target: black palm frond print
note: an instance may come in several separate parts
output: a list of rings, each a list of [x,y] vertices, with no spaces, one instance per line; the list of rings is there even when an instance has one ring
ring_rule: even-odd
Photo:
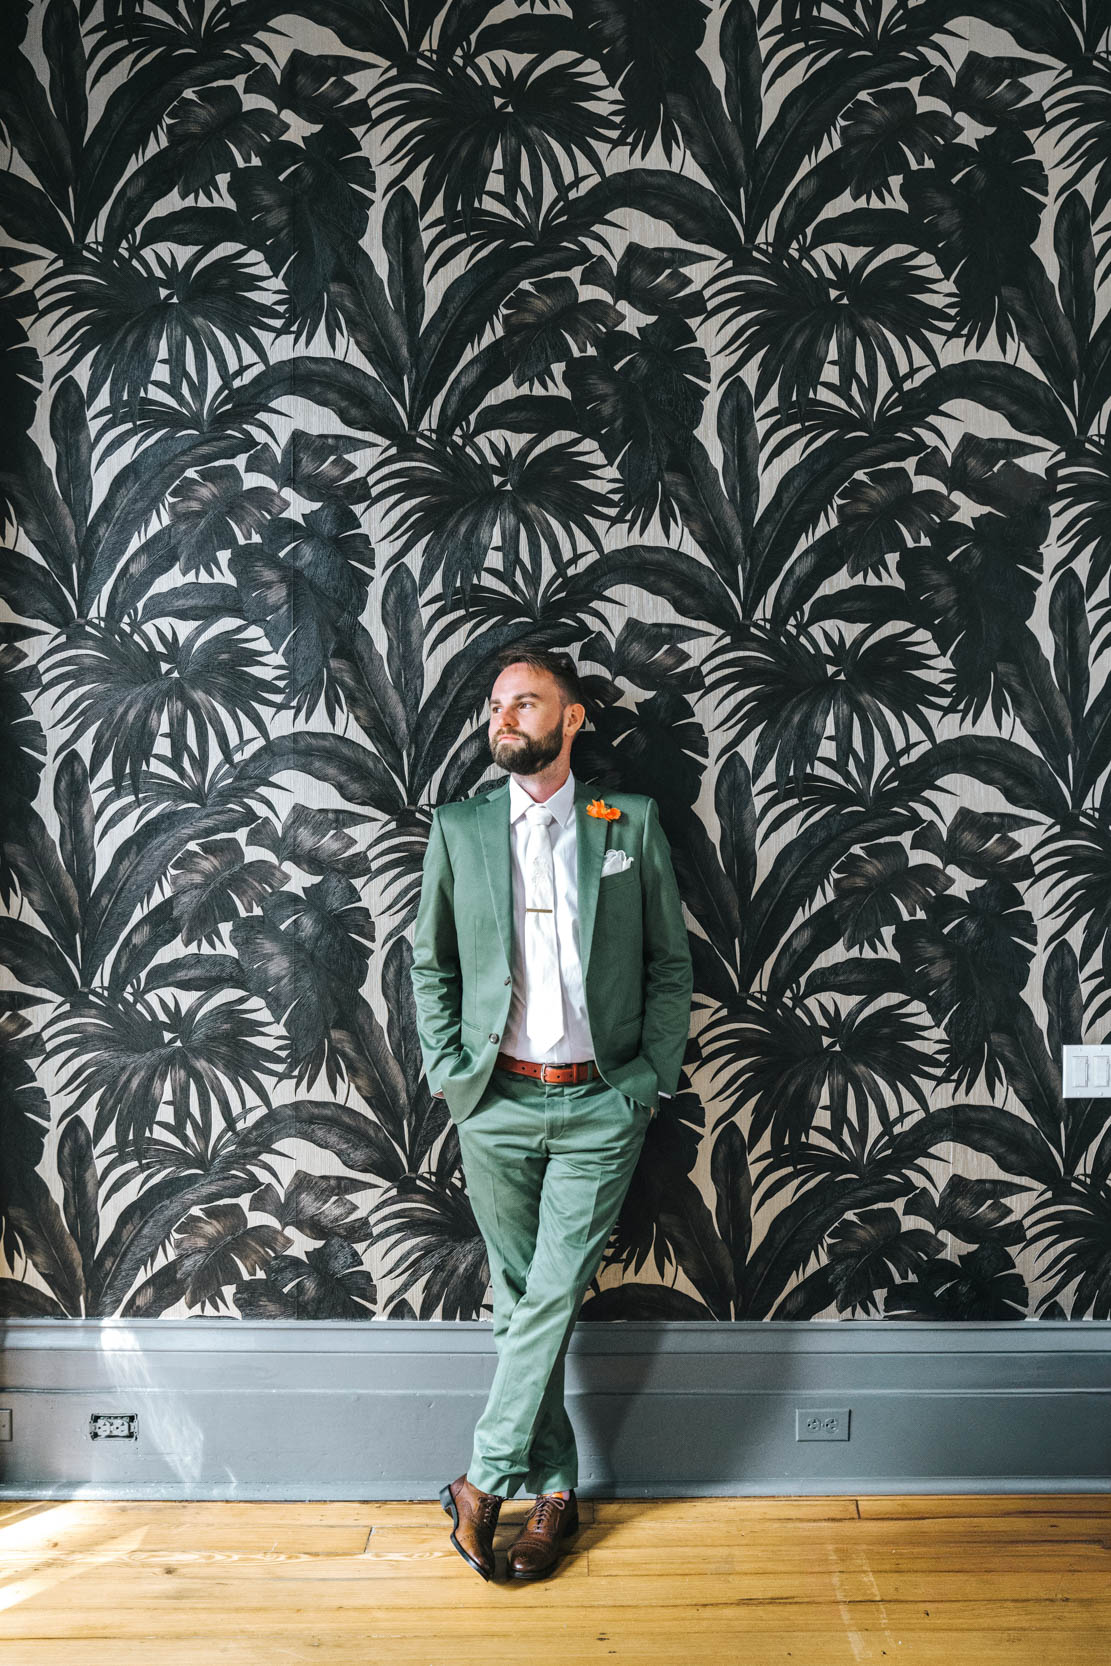
[[[524,643],[571,651],[591,699],[573,767],[597,787],[657,798],[687,909],[697,991],[681,1092],[655,1118],[586,1318],[1107,1318],[1111,1312],[1111,1132],[1102,1101],[1061,1097],[1061,1045],[1103,1038],[1111,1011],[1111,454],[1111,286],[1106,265],[1111,163],[1103,74],[1111,17],[1105,4],[847,6],[816,0],[247,0],[233,6],[124,0],[11,0],[0,23],[0,364],[0,671],[0,1141],[0,1312],[16,1316],[481,1317],[489,1278],[451,1122],[422,1077],[408,947],[431,811],[491,776],[482,719],[495,651]]]

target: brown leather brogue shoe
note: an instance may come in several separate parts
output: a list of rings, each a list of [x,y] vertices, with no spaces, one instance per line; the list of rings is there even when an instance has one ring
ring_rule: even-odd
[[[441,1489],[440,1496],[444,1510],[453,1518],[453,1529],[450,1535],[450,1541],[466,1562],[488,1581],[495,1572],[493,1538],[503,1500],[500,1496],[485,1493],[470,1483],[465,1473]]]
[[[576,1496],[572,1488],[569,1498],[565,1499],[555,1494],[543,1494],[537,1497],[520,1534],[510,1547],[507,1556],[507,1573],[511,1579],[538,1579],[551,1573],[557,1564],[564,1544],[579,1528],[579,1520]]]

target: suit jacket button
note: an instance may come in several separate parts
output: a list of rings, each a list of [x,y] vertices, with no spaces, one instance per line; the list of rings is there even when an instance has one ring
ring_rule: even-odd
[[[511,984],[512,980],[511,975],[504,978],[504,984],[507,986]]]
[[[490,1033],[489,1038],[490,1042],[494,1043],[498,1042],[500,1038],[498,1033]]]

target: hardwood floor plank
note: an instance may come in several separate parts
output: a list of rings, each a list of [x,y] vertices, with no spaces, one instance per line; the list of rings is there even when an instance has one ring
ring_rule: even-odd
[[[602,1524],[642,1529],[648,1526],[685,1530],[690,1526],[713,1521],[715,1533],[776,1532],[782,1536],[803,1538],[850,1526],[855,1530],[886,1534],[903,1532],[935,1535],[958,1534],[1001,1538],[1021,1533],[1032,1523],[1040,1530],[1054,1522],[1069,1530],[1082,1526],[1085,1530],[1106,1533],[1111,1525],[1111,1513],[1097,1499],[1087,1511],[1042,1509],[1025,1512],[924,1512],[920,1515],[882,1516],[854,1514],[828,1520],[820,1517],[781,1521],[771,1517],[749,1520],[732,1510],[715,1508],[721,1501],[712,1499],[692,1500],[655,1499],[638,1501],[634,1509],[623,1508],[629,1501],[596,1501],[595,1522]]]
[[[877,1496],[862,1497],[858,1500],[860,1517],[868,1519],[914,1519],[928,1517],[954,1517],[973,1516],[987,1518],[1011,1515],[1074,1514],[1090,1517],[1105,1515],[1111,1519],[1111,1490],[1099,1493],[1051,1494]]]
[[[813,1576],[813,1558],[785,1556],[781,1550],[755,1546],[732,1550],[712,1543],[678,1549],[667,1543],[655,1549],[614,1546],[606,1539],[594,1542],[580,1533],[567,1555],[590,1555],[591,1572],[603,1576],[613,1573],[674,1574],[782,1572],[795,1581]],[[15,1575],[71,1563],[146,1565],[176,1563],[212,1566],[276,1560],[311,1563],[328,1551],[284,1552],[208,1546],[200,1548],[147,1547],[114,1549],[108,1554],[96,1546],[47,1552],[24,1551],[0,1554],[0,1571]],[[1111,1550],[1099,1543],[1068,1542],[977,1551],[977,1580],[989,1576],[996,1581],[1027,1572],[1086,1573],[1111,1585]],[[938,1575],[966,1575],[969,1561],[967,1547],[959,1546],[924,1552],[908,1547],[868,1552],[846,1546],[833,1547],[827,1560],[849,1573],[860,1567],[887,1574],[912,1573],[936,1581]],[[421,1530],[348,1553],[367,1577],[394,1577],[408,1566],[432,1573],[431,1564],[440,1561],[463,1575],[468,1572],[444,1537]],[[496,1537],[495,1551],[504,1554],[514,1535],[504,1534]]]
[[[256,1558],[324,1555],[337,1556],[362,1554],[373,1532],[368,1525],[338,1527],[286,1524],[251,1526],[224,1524],[196,1524],[188,1519],[184,1521],[128,1525],[125,1530],[136,1542],[136,1550],[146,1554],[173,1556],[203,1549],[205,1553]],[[49,1555],[80,1556],[95,1554],[108,1529],[107,1523],[74,1527],[68,1530],[30,1531],[30,1523],[25,1531],[0,1530],[0,1563]]]
[[[269,1585],[241,1575],[255,1572],[249,1564],[235,1574],[178,1566],[165,1569],[112,1566],[110,1580],[101,1568],[76,1565],[0,1584],[0,1637],[142,1635],[158,1610],[157,1630],[192,1626],[200,1636],[219,1635],[222,1629],[272,1625],[277,1613],[292,1631],[318,1624],[322,1612],[345,1622],[417,1615],[415,1635],[431,1622],[434,1602],[450,1603],[452,1624],[462,1632],[481,1633],[483,1626],[519,1625],[519,1606],[525,1603],[531,1620],[544,1614],[551,1621],[569,1610],[604,1617],[622,1611],[624,1623],[667,1624],[713,1625],[731,1617],[763,1632],[786,1621],[797,1629],[829,1629],[842,1617],[865,1630],[875,1629],[877,1616],[910,1632],[943,1624],[953,1630],[981,1628],[985,1619],[984,1599],[886,1600],[875,1585],[864,1598],[845,1594],[848,1576],[838,1573],[832,1581],[815,1579],[813,1601],[797,1577],[782,1597],[754,1595],[755,1580],[748,1577],[610,1575],[596,1579],[572,1565],[562,1577],[522,1586],[473,1578],[434,1582],[408,1571],[389,1581],[371,1579],[348,1563],[344,1575],[323,1584],[311,1573],[292,1573],[288,1564],[278,1564]],[[991,1596],[990,1609],[994,1624],[1038,1630],[1100,1631],[1111,1640],[1111,1594],[1100,1598]]]
[[[1107,1638],[1082,1639],[1073,1634],[1057,1639],[1015,1631],[947,1632],[892,1638],[853,1633],[782,1630],[774,1636],[747,1636],[739,1626],[735,1631],[698,1641],[698,1666],[858,1666],[862,1661],[887,1666],[895,1658],[904,1666],[1106,1666]],[[282,1666],[485,1666],[486,1662],[519,1662],[523,1659],[520,1635],[461,1642],[451,1634],[430,1635],[425,1646],[375,1633],[321,1628],[293,1638],[283,1631],[253,1634],[250,1638],[213,1638],[205,1641],[204,1666],[259,1666],[260,1661]],[[551,1649],[561,1666],[629,1666],[644,1661],[659,1666],[688,1666],[692,1659],[684,1631],[631,1634],[618,1624],[583,1636],[577,1629],[535,1636],[536,1647]],[[69,1641],[62,1648],[53,1640],[28,1640],[5,1657],[5,1666],[198,1666],[195,1640],[152,1636],[137,1642]]]
[[[962,1538],[959,1534],[916,1537],[910,1534],[887,1537],[870,1532],[847,1531],[796,1541],[786,1535],[725,1532],[715,1534],[711,1526],[688,1526],[682,1530],[652,1531],[635,1525],[583,1527],[575,1542],[578,1548],[607,1547],[667,1558],[674,1553],[696,1554],[715,1548],[795,1566],[802,1572],[817,1558],[851,1554],[867,1554],[881,1562],[966,1567],[972,1557],[994,1565],[1012,1554],[1035,1558],[1075,1547],[1096,1558],[1111,1556],[1111,1533],[1095,1530],[1075,1532],[1059,1528],[1042,1531],[1032,1523],[1027,1533],[1001,1543]],[[445,1532],[439,1527],[371,1533],[366,1553],[408,1550],[428,1542],[427,1533],[436,1542]],[[495,1548],[500,1549],[515,1537],[514,1529],[496,1532]]]
[[[771,1495],[755,1497],[642,1498],[594,1500],[594,1520],[610,1522],[638,1519],[646,1507],[663,1512],[676,1519],[691,1515],[698,1517],[711,1513],[716,1520],[741,1521],[751,1518],[755,1520],[816,1521],[857,1519],[858,1513],[857,1499],[847,1496],[786,1496]]]

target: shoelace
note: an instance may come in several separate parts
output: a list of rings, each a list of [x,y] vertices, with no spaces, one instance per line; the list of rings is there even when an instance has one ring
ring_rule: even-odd
[[[484,1525],[496,1517],[503,1499],[495,1495],[485,1495],[479,1498],[475,1513]]]
[[[557,1495],[543,1495],[535,1502],[525,1530],[542,1533],[548,1528],[551,1509],[565,1510],[570,1500]]]

